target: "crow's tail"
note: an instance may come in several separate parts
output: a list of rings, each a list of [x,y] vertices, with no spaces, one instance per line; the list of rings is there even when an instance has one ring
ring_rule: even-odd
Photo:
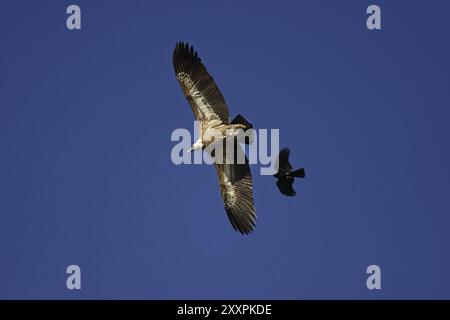
[[[304,168],[300,168],[302,169],[299,169],[295,171],[292,172],[292,176],[302,178],[306,177],[305,176],[305,172]]]

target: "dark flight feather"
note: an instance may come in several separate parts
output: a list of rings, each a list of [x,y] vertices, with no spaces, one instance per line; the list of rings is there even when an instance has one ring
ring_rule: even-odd
[[[204,120],[208,121],[218,119],[227,125],[229,122],[229,117],[228,108],[222,94],[215,83],[213,77],[209,74],[194,48],[186,43],[178,42],[173,53],[173,63],[176,76],[191,107],[197,120]]]

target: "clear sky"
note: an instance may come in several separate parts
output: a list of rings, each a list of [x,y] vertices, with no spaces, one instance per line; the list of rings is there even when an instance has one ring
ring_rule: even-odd
[[[0,298],[338,298],[450,298],[450,125],[450,78],[449,1],[443,1],[153,1],[47,1],[1,1],[0,12]],[[245,237],[232,230],[223,207],[215,170],[207,165],[174,165],[171,161],[171,132],[178,127],[193,130],[193,115],[177,83],[172,66],[172,50],[179,39],[194,45],[225,96],[232,117],[240,112],[258,128],[280,128],[280,145],[290,147],[293,167],[306,167],[306,179],[295,182],[296,198],[281,196],[272,177],[258,175],[259,166],[253,165],[255,204],[258,216],[256,231]],[[376,3],[382,8],[382,30],[369,31],[366,27],[366,6]],[[69,31],[66,27],[66,9],[69,4],[79,4],[82,14],[82,30]],[[66,266],[73,264],[81,266],[82,290],[69,291],[66,287]],[[373,263],[381,266],[381,291],[366,289],[366,268]]]

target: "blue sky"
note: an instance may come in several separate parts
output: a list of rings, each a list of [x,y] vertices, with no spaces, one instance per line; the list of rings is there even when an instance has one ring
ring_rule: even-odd
[[[136,1],[42,1],[3,1],[0,6],[0,298],[127,298],[240,298],[333,299],[450,298],[449,252],[450,192],[450,78],[449,3],[445,1],[273,1],[177,2]],[[293,166],[306,168],[307,178],[296,182],[297,197],[289,198],[280,195],[272,177],[258,175],[259,166],[253,166],[255,203],[258,216],[256,231],[248,237],[234,232],[226,218],[214,168],[204,165],[174,165],[170,160],[172,130],[185,127],[192,131],[193,116],[174,76],[171,57],[175,43],[181,39],[194,45],[224,94],[232,116],[241,113],[258,128],[280,128],[280,145],[290,147]],[[82,271],[82,290],[70,292],[66,287],[66,266],[77,263]],[[382,9],[382,30],[370,31],[366,28],[366,6],[377,3]],[[65,27],[66,7],[78,3],[82,12],[82,30],[70,31]],[[373,263],[382,267],[382,290],[369,291],[366,287],[366,268]]]

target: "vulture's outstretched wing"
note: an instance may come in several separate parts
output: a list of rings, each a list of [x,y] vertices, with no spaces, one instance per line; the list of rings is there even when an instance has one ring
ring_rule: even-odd
[[[284,172],[292,170],[292,167],[288,160],[289,158],[290,151],[288,148],[284,148],[279,152],[278,163],[278,172]]]
[[[228,218],[234,229],[243,234],[247,234],[253,231],[255,224],[256,215],[253,200],[253,194],[252,190],[253,186],[251,173],[249,164],[247,159],[243,153],[243,151],[238,143],[235,144],[235,160],[242,156],[241,159],[245,159],[245,163],[241,164],[235,162],[234,164],[228,164],[223,160],[223,164],[215,163],[216,170],[218,175],[221,192]],[[226,158],[225,151],[224,152],[224,158]]]
[[[208,73],[206,69],[194,48],[186,43],[178,42],[173,53],[173,62],[176,76],[186,97],[194,113],[196,119],[200,121],[207,121],[218,120],[226,124],[229,124],[229,115],[227,106],[223,97],[213,79]]]
[[[290,177],[291,178],[282,178],[277,181],[277,183],[276,183],[281,193],[287,196],[294,196],[297,194],[296,193],[292,186],[294,181],[294,178]]]

